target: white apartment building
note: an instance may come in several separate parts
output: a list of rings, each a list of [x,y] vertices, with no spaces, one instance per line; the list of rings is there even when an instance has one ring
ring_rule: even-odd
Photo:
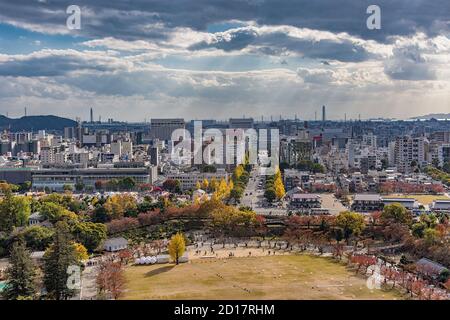
[[[50,164],[55,163],[55,153],[53,148],[47,147],[43,147],[42,149],[41,147],[40,158],[41,163],[46,164]]]
[[[122,144],[120,140],[116,142],[111,142],[110,147],[110,151],[111,153],[120,157],[122,154]]]
[[[362,138],[362,141],[363,145],[368,146],[374,148],[378,147],[377,146],[377,136],[372,133],[368,133],[370,134],[364,134]]]
[[[67,162],[68,158],[68,153],[64,152],[57,152],[59,153],[55,153],[54,158],[54,163],[57,164],[65,164]]]
[[[125,154],[129,156],[130,158],[133,154],[133,145],[131,141],[122,141],[122,154]]]
[[[91,157],[91,153],[87,152],[80,152],[76,153],[73,153],[71,154],[72,160],[73,163],[86,164],[90,161]]]
[[[422,166],[427,164],[426,157],[426,145],[428,144],[428,140],[423,137],[418,137],[414,138],[409,136],[402,137],[398,137],[395,142],[395,164],[399,172],[406,173],[410,173],[413,169],[412,165],[414,162],[418,165]]]

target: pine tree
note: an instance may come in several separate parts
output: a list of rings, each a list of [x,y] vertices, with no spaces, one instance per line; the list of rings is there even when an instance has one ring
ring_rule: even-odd
[[[67,284],[67,280],[69,276],[67,272],[70,265],[78,265],[76,249],[71,240],[69,228],[66,222],[58,222],[56,225],[53,244],[47,250],[44,256],[44,284],[49,297],[57,300],[66,299],[74,295],[74,290],[68,288]]]
[[[6,271],[7,280],[5,289],[2,294],[5,299],[12,300],[33,298],[36,293],[36,268],[30,256],[29,252],[26,248],[24,239],[20,239],[13,244],[10,257],[10,266]]]

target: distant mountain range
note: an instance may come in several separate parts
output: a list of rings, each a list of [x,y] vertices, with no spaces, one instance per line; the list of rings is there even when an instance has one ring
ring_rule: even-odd
[[[6,117],[7,116],[0,115],[0,130],[9,129],[15,131],[24,131],[51,130],[62,130],[66,127],[73,127],[77,125],[77,122],[70,119],[60,117],[51,115],[29,116],[25,116],[20,118],[14,119]]]
[[[420,119],[440,119],[450,119],[450,113],[438,113],[436,114],[431,114],[420,116],[410,118],[415,120]]]

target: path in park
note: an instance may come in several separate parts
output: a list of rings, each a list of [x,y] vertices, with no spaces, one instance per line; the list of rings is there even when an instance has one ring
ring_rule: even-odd
[[[331,215],[336,215],[343,211],[345,211],[350,210],[344,206],[333,194],[329,193],[322,193],[324,194],[319,194],[322,200],[322,207],[323,209],[327,209]]]

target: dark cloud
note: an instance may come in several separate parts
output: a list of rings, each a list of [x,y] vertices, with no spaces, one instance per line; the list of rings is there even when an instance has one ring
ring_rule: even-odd
[[[384,71],[391,79],[398,80],[409,80],[413,81],[428,80],[436,80],[437,78],[433,64],[428,63],[424,58],[418,45],[411,45],[394,49],[393,56],[384,63]]]
[[[79,33],[89,37],[106,37],[111,36],[123,39],[164,39],[173,27],[187,27],[197,30],[206,30],[208,25],[231,20],[254,21],[262,25],[285,25],[337,32],[346,32],[367,39],[386,40],[387,36],[412,34],[419,30],[431,35],[450,29],[448,18],[450,14],[450,2],[446,0],[395,0],[377,0],[376,4],[382,8],[382,30],[368,30],[366,26],[366,10],[369,5],[374,4],[371,0],[259,0],[137,0],[131,1],[77,0],[76,4],[83,8],[82,29]],[[64,27],[66,18],[65,9],[74,2],[68,0],[39,2],[26,0],[0,0],[0,20],[12,22],[22,26],[33,25],[41,25],[51,29]]]
[[[363,61],[367,59],[371,56],[362,45],[353,42],[347,39],[323,39],[319,40],[313,39],[305,39],[296,37],[292,37],[283,32],[276,31],[259,35],[256,31],[248,28],[239,28],[226,33],[226,36],[221,36],[214,41],[210,43],[204,41],[191,46],[190,50],[199,50],[212,47],[226,51],[239,50],[251,45],[256,46],[256,50],[268,55],[280,55],[286,51],[290,51],[301,55],[305,57],[316,59],[331,59],[349,62],[349,61],[356,62]]]
[[[97,71],[102,72],[119,70],[125,66],[120,60],[104,55],[98,55],[94,53],[85,53],[72,50],[44,50],[25,56],[12,56],[6,61],[0,62],[0,76],[27,77],[48,77],[65,75],[73,71]]]

